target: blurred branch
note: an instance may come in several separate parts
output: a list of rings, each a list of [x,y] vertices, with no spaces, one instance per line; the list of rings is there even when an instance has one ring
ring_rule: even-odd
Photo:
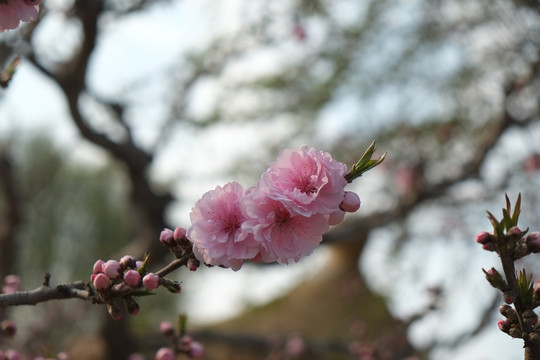
[[[19,205],[19,199],[17,193],[12,165],[7,153],[7,149],[0,149],[0,189],[4,203],[5,216],[0,221],[0,279],[14,271],[15,247],[15,231],[21,220]]]

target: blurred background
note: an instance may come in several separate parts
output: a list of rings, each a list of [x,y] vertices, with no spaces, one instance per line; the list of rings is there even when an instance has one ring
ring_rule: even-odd
[[[474,235],[491,228],[485,210],[500,214],[506,192],[513,202],[520,191],[523,197],[521,227],[537,230],[540,224],[539,199],[540,137],[540,7],[535,0],[274,0],[74,0],[42,0],[40,20],[0,35],[0,69],[19,56],[22,62],[8,85],[0,91],[0,275],[21,274],[23,289],[36,288],[49,271],[52,284],[88,279],[95,259],[117,259],[126,253],[140,258],[149,250],[154,270],[172,259],[157,240],[163,227],[189,226],[189,210],[203,193],[231,180],[252,186],[281,149],[306,144],[327,151],[350,167],[376,138],[379,154],[389,152],[385,163],[347,187],[361,196],[362,209],[326,234],[322,247],[295,265],[246,265],[238,272],[218,268],[176,271],[175,278],[183,282],[183,294],[174,297],[165,292],[140,300],[141,314],[113,322],[102,308],[75,299],[10,309],[3,315],[18,321],[18,337],[3,344],[40,356],[66,350],[75,359],[126,359],[136,351],[151,360],[156,349],[167,344],[157,331],[160,320],[175,321],[180,313],[188,314],[190,334],[205,343],[209,359],[522,359],[522,343],[497,330],[500,295],[487,284],[481,269],[497,266],[497,255],[480,250]],[[539,272],[534,257],[526,265]]]

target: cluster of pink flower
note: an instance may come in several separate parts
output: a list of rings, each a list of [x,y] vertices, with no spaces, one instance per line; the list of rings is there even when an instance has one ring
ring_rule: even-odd
[[[19,25],[20,21],[34,21],[38,19],[39,11],[39,5],[42,0],[0,0],[0,32],[2,32],[10,29],[14,29]]]
[[[333,159],[330,154],[305,146],[297,150],[283,150],[265,172],[256,186],[246,189],[236,182],[229,183],[206,193],[195,205],[190,215],[192,225],[187,231],[187,237],[193,244],[193,250],[196,258],[209,265],[217,265],[238,270],[246,260],[270,262],[289,263],[309,254],[321,243],[323,234],[333,225],[340,223],[343,219],[346,212],[355,212],[360,206],[360,200],[357,194],[343,190],[348,183],[346,178],[347,166]]]

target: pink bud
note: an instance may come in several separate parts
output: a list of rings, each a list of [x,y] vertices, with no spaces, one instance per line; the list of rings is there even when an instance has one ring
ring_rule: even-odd
[[[121,264],[117,261],[113,260],[109,260],[103,264],[103,272],[111,279],[116,279],[120,277],[121,273]]]
[[[22,356],[17,351],[12,349],[8,349],[5,353],[5,356],[6,360],[22,360]]]
[[[176,229],[174,231],[174,239],[178,241],[179,241],[185,238],[186,234],[186,229],[185,229],[181,227],[176,227]]]
[[[126,284],[133,287],[137,287],[138,286],[141,279],[140,275],[137,271],[133,270],[129,270],[124,273],[124,274],[123,278],[125,283]]]
[[[149,290],[156,289],[159,285],[160,277],[152,273],[149,273],[143,277],[143,284],[145,288]]]
[[[340,209],[330,214],[329,217],[328,222],[331,227],[340,223],[344,220],[345,214],[345,212]]]
[[[64,352],[61,352],[57,354],[57,359],[60,360],[69,360],[69,357],[68,353]]]
[[[493,235],[485,231],[480,233],[476,236],[476,242],[483,245],[491,242],[494,240],[494,236]]]
[[[94,264],[93,269],[93,273],[95,274],[103,272],[103,266],[105,262],[103,260],[99,259]]]
[[[522,234],[522,232],[519,227],[515,226],[511,228],[508,231],[507,235],[510,236],[514,237],[521,238]]]
[[[4,277],[4,284],[18,288],[20,286],[21,280],[19,276],[11,274]]]
[[[361,202],[360,199],[356,193],[348,191],[345,191],[343,200],[339,207],[342,211],[353,213],[351,212],[356,212],[360,207]]]
[[[200,263],[197,259],[191,258],[189,260],[188,258],[187,266],[190,271],[196,271],[198,268],[200,264]]]
[[[172,335],[174,334],[174,330],[173,326],[170,322],[166,321],[164,321],[160,323],[160,332],[165,335]]]
[[[135,258],[129,255],[125,255],[120,259],[120,263],[123,267],[125,269],[132,269],[136,267],[136,262]]]
[[[198,359],[203,358],[205,353],[205,351],[203,345],[200,343],[195,341],[191,343],[189,353],[191,357],[191,358]]]
[[[15,275],[8,275],[4,277],[4,285],[2,288],[2,292],[7,294],[17,292],[19,289],[21,280],[19,276]]]
[[[140,260],[137,260],[136,263],[136,268],[137,270],[141,268],[143,266],[144,262]]]
[[[161,232],[160,237],[160,241],[166,246],[172,246],[173,244],[174,236],[174,232],[171,230],[167,228],[166,228]]]
[[[4,335],[9,336],[14,336],[17,331],[17,327],[15,323],[9,320],[3,320],[0,324],[1,333]]]
[[[180,338],[180,344],[185,348],[189,348],[193,342],[193,341],[192,337],[188,335],[185,335]]]
[[[499,320],[498,322],[498,326],[500,330],[506,333],[510,330],[511,324],[508,320]]]
[[[298,356],[302,354],[305,350],[305,345],[304,341],[301,337],[297,335],[294,335],[288,338],[286,345],[286,350],[287,354],[294,356]]]
[[[175,359],[175,355],[172,349],[168,348],[162,348],[158,350],[155,356],[155,360],[173,360]]]
[[[526,236],[525,240],[527,247],[532,253],[536,253],[540,252],[540,232],[531,232]]]
[[[510,304],[514,303],[515,299],[515,295],[510,291],[508,291],[503,293],[503,300],[506,304]]]
[[[94,287],[99,291],[103,291],[109,288],[110,284],[110,280],[105,274],[101,273],[99,273],[94,277],[93,282]]]

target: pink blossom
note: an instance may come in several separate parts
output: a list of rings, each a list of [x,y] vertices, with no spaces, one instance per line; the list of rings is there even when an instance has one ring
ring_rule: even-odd
[[[291,212],[280,202],[271,198],[266,194],[258,191],[254,191],[243,199],[244,212],[248,218],[242,226],[248,232],[252,232],[256,241],[261,244],[260,255],[261,260],[268,262],[277,261],[281,263],[289,263],[293,261],[297,261],[303,256],[309,255],[322,240],[322,235],[329,228],[327,215],[317,214],[307,217]]]
[[[347,184],[345,177],[347,169],[346,165],[333,159],[329,153],[305,146],[298,150],[282,150],[278,156],[276,162],[270,164],[268,170],[262,175],[259,185],[261,191],[268,193],[268,196],[283,203],[286,208],[292,213],[297,213],[308,217],[314,214],[328,215],[338,210],[344,196],[344,188]]]
[[[10,29],[15,29],[19,25],[20,21],[34,21],[38,19],[39,11],[39,4],[42,0],[2,0],[0,3],[0,32]]]
[[[124,273],[123,277],[124,283],[132,287],[134,287],[138,286],[141,279],[140,275],[137,271],[133,270],[129,270]]]
[[[242,225],[245,220],[240,203],[245,194],[243,187],[235,182],[227,184],[223,187],[218,186],[213,190],[206,193],[195,205],[190,215],[192,225],[187,232],[187,237],[194,245],[193,250],[196,257],[207,264],[229,267],[236,271],[242,266],[244,260],[253,258],[259,252],[259,246],[251,234],[243,230]]]
[[[160,348],[157,352],[155,356],[155,360],[173,360],[175,359],[175,355],[173,350],[169,348],[167,348],[163,347],[165,348]]]
[[[160,278],[157,274],[149,273],[143,277],[143,284],[146,289],[151,290],[156,289],[159,285]]]

